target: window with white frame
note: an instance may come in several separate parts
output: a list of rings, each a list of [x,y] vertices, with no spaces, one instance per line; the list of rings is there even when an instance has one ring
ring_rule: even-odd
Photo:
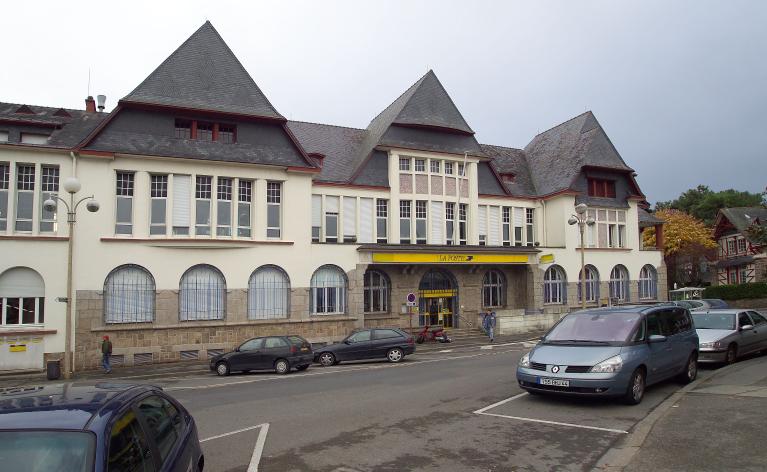
[[[181,279],[179,289],[179,317],[182,321],[205,320],[219,320],[225,318],[226,283],[222,273],[214,267],[206,264],[201,264],[192,267],[185,272]]]
[[[430,160],[430,172],[433,173],[440,173],[441,167],[441,161],[437,160]]]
[[[9,132],[7,131],[0,131],[0,142],[7,142],[9,137]]]
[[[455,203],[451,202],[445,202],[445,212],[446,234],[446,245],[455,245]]]
[[[454,174],[453,173],[453,168],[454,164],[452,162],[446,161],[444,165],[445,173],[445,174],[450,175]]]
[[[727,240],[727,251],[728,255],[734,255],[736,251],[736,246],[735,239],[731,238]]]
[[[191,215],[191,175],[186,175],[174,174],[172,182],[173,190],[173,198],[172,231],[173,235],[186,236],[190,235]]]
[[[583,272],[581,272],[578,287],[578,299],[580,303],[583,299],[581,289],[582,284],[585,291],[585,300],[588,302],[596,302],[599,298],[599,275],[597,269],[591,265],[585,265],[585,279]]]
[[[312,195],[312,242],[320,242],[322,235],[322,195]]]
[[[525,219],[526,227],[526,246],[533,246],[535,241],[534,218],[534,208],[525,208],[526,221]]]
[[[410,158],[400,158],[399,161],[399,170],[402,171],[410,171]]]
[[[347,281],[345,273],[338,267],[333,265],[326,265],[319,268],[312,276],[310,285],[311,297],[311,313],[319,315],[336,314],[344,314],[346,306],[346,299]]]
[[[627,240],[626,237],[626,210],[596,209],[595,213],[590,214],[596,216],[596,243],[595,247],[606,248],[625,248]],[[589,234],[589,243],[593,235]]]
[[[467,245],[467,226],[468,222],[467,217],[467,204],[459,204],[459,245]]]
[[[212,176],[196,176],[195,203],[195,235],[211,235],[211,214],[212,192]]]
[[[357,217],[357,197],[343,197],[343,241],[347,243],[353,243],[357,241],[356,221]]]
[[[15,267],[4,271],[0,276],[0,325],[6,326],[43,324],[45,320],[45,290],[43,278],[35,270],[25,267]]]
[[[408,200],[401,200],[400,203],[399,213],[400,221],[400,244],[411,244],[411,209],[412,201]]]
[[[151,213],[150,218],[150,235],[165,235],[167,231],[167,227],[166,223],[167,219],[168,175],[153,175],[150,176],[150,189],[151,205],[150,209]]]
[[[384,273],[377,270],[368,269],[364,275],[364,313],[388,312],[389,286],[388,278]]]
[[[33,207],[35,180],[35,165],[18,164],[17,169],[17,173],[16,218],[15,230],[18,232],[32,232],[33,222]]]
[[[58,207],[58,201],[53,197],[59,193],[59,166],[42,165],[41,170],[41,183],[40,206],[40,219],[39,232],[50,232],[55,233],[57,230],[57,210],[49,211],[44,208],[44,202],[51,198]]]
[[[458,166],[458,176],[461,177],[465,177],[465,165],[461,163],[459,163]]]
[[[427,208],[427,201],[420,201],[416,201],[415,221],[416,237],[416,244],[427,244],[427,219],[428,215]]]
[[[506,280],[504,274],[497,270],[488,270],[484,276],[482,286],[482,305],[486,308],[490,308],[501,307],[505,305]]]
[[[511,207],[502,207],[502,242],[503,246],[511,246]]]
[[[117,267],[109,273],[104,283],[104,317],[105,323],[138,323],[154,321],[156,288],[154,279],[149,271],[138,265],[129,264]]]
[[[566,294],[566,285],[567,283],[565,271],[561,266],[553,265],[544,272],[544,282],[543,286],[544,290],[544,304],[563,304],[567,301]]]
[[[373,243],[376,241],[375,236],[376,225],[375,218],[375,199],[371,198],[367,198],[359,197],[359,237],[358,242],[363,243]]]
[[[132,234],[133,198],[134,194],[135,176],[134,172],[116,172],[116,215],[115,234],[129,235]]]
[[[338,241],[339,228],[338,222],[340,201],[340,197],[336,196],[325,196],[325,243],[337,243]]]
[[[525,209],[520,207],[513,207],[513,220],[514,242],[514,246],[523,246],[523,227],[525,215],[524,216]]]
[[[741,254],[746,252],[747,248],[746,239],[741,237],[737,239],[737,252]]]
[[[500,246],[501,223],[500,225],[501,217],[501,211],[499,206],[489,206],[487,229],[488,233],[487,244],[493,246]]]
[[[216,216],[217,222],[216,236],[232,236],[232,219],[233,181],[231,178],[217,177],[217,212]]]
[[[487,205],[478,205],[478,231],[479,245],[486,245],[488,236],[487,215]]]
[[[609,282],[610,296],[613,299],[623,302],[629,300],[629,275],[625,266],[618,264],[612,269]]]
[[[267,182],[267,238],[281,238],[281,224],[282,182]]]
[[[254,271],[249,280],[248,289],[248,318],[252,320],[287,318],[289,314],[290,282],[286,273],[280,267],[272,265],[265,265]]]
[[[380,244],[386,244],[388,241],[387,231],[388,221],[388,200],[384,199],[376,199],[376,241]]]
[[[252,197],[253,181],[240,179],[238,182],[238,237],[250,238],[252,234],[252,223],[251,219],[252,203]]]
[[[646,265],[641,268],[639,279],[639,298],[643,300],[652,299],[657,299],[657,271],[652,265]]]
[[[0,231],[6,231],[7,229],[9,195],[10,179],[10,167],[8,163],[0,162]]]
[[[415,159],[415,163],[414,168],[415,172],[425,172],[425,163],[426,161],[422,159]]]

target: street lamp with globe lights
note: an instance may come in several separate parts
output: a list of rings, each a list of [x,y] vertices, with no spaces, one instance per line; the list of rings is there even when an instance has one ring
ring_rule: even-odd
[[[573,225],[578,224],[580,236],[581,262],[581,274],[579,282],[582,307],[584,310],[586,307],[586,296],[584,287],[585,271],[585,252],[584,229],[586,225],[591,226],[595,224],[594,218],[589,216],[587,212],[588,208],[586,204],[582,203],[575,206],[575,214],[568,219],[568,224]]]
[[[76,177],[68,177],[63,183],[63,187],[70,197],[68,202],[54,193],[52,196],[43,203],[44,209],[49,212],[55,212],[57,208],[56,200],[62,202],[67,210],[67,221],[69,225],[68,244],[67,286],[66,305],[66,316],[65,349],[63,367],[63,374],[65,379],[71,378],[72,370],[72,282],[73,265],[74,227],[76,220],[76,213],[81,203],[86,202],[86,208],[89,212],[94,213],[98,211],[100,207],[99,203],[95,200],[93,195],[82,198],[75,203],[75,194],[81,190],[81,184]]]

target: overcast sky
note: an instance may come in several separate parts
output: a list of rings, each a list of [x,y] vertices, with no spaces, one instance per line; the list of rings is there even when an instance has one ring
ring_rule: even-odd
[[[392,1],[154,2],[14,2],[6,6],[0,36],[4,56],[0,65],[0,101],[82,109],[88,90],[88,69],[91,73],[90,94],[105,94],[110,110],[206,20],[210,20],[279,112],[290,119],[362,127],[423,74],[433,69],[481,142],[523,148],[535,135],[588,109],[592,110],[627,163],[638,172],[640,185],[650,202],[674,198],[684,190],[703,183],[715,189],[764,190],[767,183],[767,1],[527,1]]]

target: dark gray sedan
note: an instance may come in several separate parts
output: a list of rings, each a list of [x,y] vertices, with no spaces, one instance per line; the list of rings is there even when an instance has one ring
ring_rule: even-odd
[[[697,311],[692,313],[693,321],[700,340],[700,349],[699,362],[718,363],[725,363],[729,364],[735,362],[739,356],[767,349],[767,319],[756,311],[737,309],[716,309],[718,310]]]
[[[415,342],[412,336],[397,328],[378,328],[374,329],[362,329],[355,332],[339,343],[332,344],[315,349],[315,361],[326,367],[334,365],[342,361],[348,361],[372,359],[385,359],[393,363],[400,362],[405,356],[415,353]]]

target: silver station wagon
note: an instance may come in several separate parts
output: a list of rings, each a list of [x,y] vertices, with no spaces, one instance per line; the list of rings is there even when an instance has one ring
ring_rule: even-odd
[[[752,310],[726,309],[718,309],[701,312],[693,312],[693,321],[700,340],[700,362],[717,363],[734,363],[739,356],[767,349],[767,318]]]
[[[697,377],[698,339],[690,314],[686,308],[667,306],[631,306],[593,309],[574,312],[563,317],[530,352],[521,358],[517,370],[517,379],[520,387],[532,394],[546,393],[553,394],[621,397],[627,404],[639,404],[647,386],[675,376],[687,384]]]

